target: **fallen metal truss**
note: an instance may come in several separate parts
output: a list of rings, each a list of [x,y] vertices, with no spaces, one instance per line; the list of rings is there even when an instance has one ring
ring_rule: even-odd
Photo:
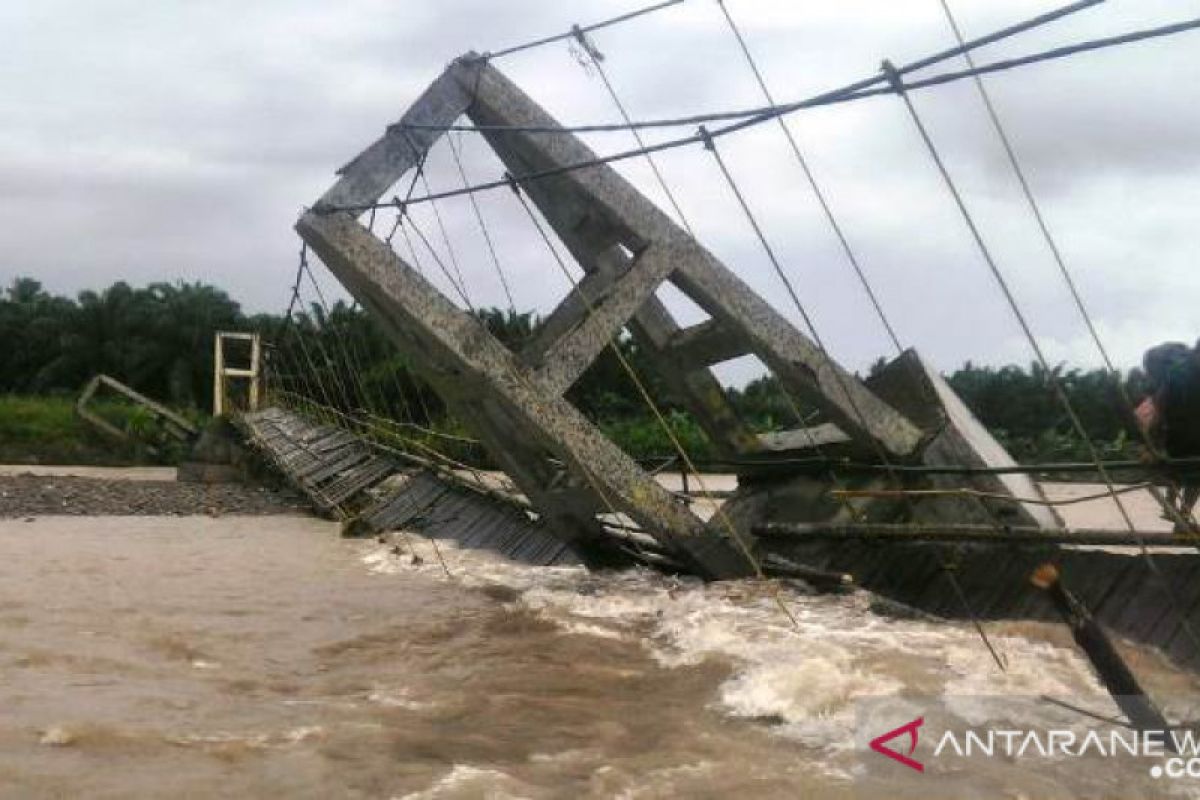
[[[200,431],[186,418],[108,375],[98,373],[86,385],[75,404],[75,414],[111,438],[122,441],[134,441],[137,437],[129,432],[121,429],[91,409],[91,405],[100,389],[107,388],[142,408],[153,418],[165,434],[182,444],[189,444],[200,435]],[[150,454],[157,454],[157,448],[145,441],[140,443]]]

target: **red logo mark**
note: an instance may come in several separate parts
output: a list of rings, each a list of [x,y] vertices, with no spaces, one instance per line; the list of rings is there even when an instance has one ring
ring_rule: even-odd
[[[869,743],[869,747],[876,752],[920,772],[925,769],[922,763],[910,757],[915,750],[918,740],[918,729],[924,724],[924,718],[920,717],[876,738]],[[910,744],[907,754],[901,753],[886,746],[884,744],[906,733],[910,736]]]

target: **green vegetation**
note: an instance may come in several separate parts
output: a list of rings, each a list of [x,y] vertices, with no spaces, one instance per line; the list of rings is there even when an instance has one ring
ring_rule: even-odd
[[[140,457],[134,448],[106,441],[74,417],[70,402],[91,376],[101,371],[164,403],[200,419],[211,398],[213,332],[221,329],[264,333],[272,388],[285,398],[305,398],[342,413],[372,419],[378,436],[394,447],[433,448],[458,460],[486,465],[486,457],[459,422],[448,419],[440,402],[361,310],[339,302],[327,309],[316,304],[298,311],[288,323],[279,315],[246,315],[224,290],[201,284],[153,284],[139,289],[119,282],[101,291],[84,291],[75,298],[50,295],[35,279],[19,278],[0,297],[0,336],[6,345],[0,352],[0,460],[128,462]],[[948,377],[953,388],[1020,461],[1082,460],[1087,454],[1055,399],[1046,374],[1037,366],[978,367],[969,363]],[[633,455],[647,458],[670,455],[674,448],[612,350],[606,351],[570,391],[567,397]],[[1130,455],[1132,428],[1110,377],[1103,372],[1059,369],[1055,370],[1090,434],[1110,456]],[[673,401],[635,342],[625,337],[617,345],[663,410],[677,437],[698,461],[713,455],[696,423]],[[795,426],[794,411],[769,376],[728,392],[733,404],[756,431],[778,430]],[[514,349],[530,340],[538,319],[489,308],[478,313],[488,329]],[[140,413],[114,403],[107,410],[122,428],[143,433],[148,423]],[[1145,377],[1136,369],[1123,378],[1134,399],[1145,395]]]
[[[0,463],[87,464],[129,464],[144,463],[149,460],[147,454],[135,445],[117,442],[103,435],[74,414],[74,399],[58,396],[0,396]],[[140,418],[140,410],[128,404],[107,401],[94,403],[93,409],[120,429],[134,431],[145,424]]]
[[[602,430],[635,458],[651,459],[674,456],[677,450],[661,424],[655,417],[639,416],[631,418],[607,421],[601,424]],[[699,425],[683,411],[671,410],[665,416],[674,437],[693,460],[702,461],[716,456]]]

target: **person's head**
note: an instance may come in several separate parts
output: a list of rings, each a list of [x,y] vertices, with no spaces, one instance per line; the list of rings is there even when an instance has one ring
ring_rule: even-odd
[[[1192,349],[1182,342],[1167,342],[1154,347],[1146,351],[1143,358],[1143,367],[1151,385],[1155,390],[1162,385],[1171,371],[1178,365],[1188,362],[1192,356]]]

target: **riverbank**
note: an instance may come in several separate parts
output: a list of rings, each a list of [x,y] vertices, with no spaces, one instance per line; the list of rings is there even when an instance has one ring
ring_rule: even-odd
[[[138,441],[117,441],[102,434],[79,418],[75,413],[74,398],[63,396],[32,396],[0,395],[0,463],[39,465],[51,464],[70,465],[124,466],[156,463]],[[149,429],[150,423],[143,411],[129,404],[107,399],[100,399],[93,402],[92,410],[121,430],[144,431]]]
[[[308,512],[311,508],[302,495],[291,489],[235,483],[215,484],[182,483],[166,476],[175,469],[149,468],[72,468],[25,470],[18,466],[0,468],[0,517],[138,515],[170,515],[283,514]],[[84,471],[88,476],[68,474]]]

